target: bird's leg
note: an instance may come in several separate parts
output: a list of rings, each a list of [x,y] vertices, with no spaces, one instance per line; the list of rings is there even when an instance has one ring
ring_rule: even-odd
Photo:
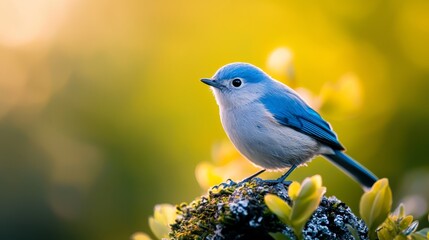
[[[258,172],[246,178],[239,183],[240,184],[245,183],[256,177],[266,171],[266,169],[263,169],[259,171]]]
[[[284,182],[285,179],[295,170],[297,166],[294,163],[288,170],[288,171],[279,178],[276,181],[280,183]]]

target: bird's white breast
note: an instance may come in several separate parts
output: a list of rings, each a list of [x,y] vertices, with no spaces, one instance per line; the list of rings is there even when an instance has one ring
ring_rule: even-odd
[[[273,117],[265,108],[263,104],[256,101],[238,107],[226,109],[220,107],[220,111],[222,124],[228,136],[236,147],[241,153],[255,164],[267,169],[281,169],[295,165],[300,165],[311,159],[316,155],[320,153],[321,145],[314,139],[306,135],[278,123]]]

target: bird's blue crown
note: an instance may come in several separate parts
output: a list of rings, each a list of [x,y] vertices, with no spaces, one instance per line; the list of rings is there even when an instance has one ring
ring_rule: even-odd
[[[233,63],[226,65],[220,69],[216,72],[213,78],[219,80],[238,78],[241,78],[246,80],[247,82],[254,83],[260,82],[268,77],[267,73],[266,75],[261,69],[251,64],[247,63],[236,62],[238,63]]]

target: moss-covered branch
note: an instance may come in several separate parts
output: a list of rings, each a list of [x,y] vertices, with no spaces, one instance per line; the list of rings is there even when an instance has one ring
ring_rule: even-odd
[[[422,229],[417,231],[418,221],[414,221],[412,215],[406,215],[402,204],[395,213],[390,213],[392,201],[392,195],[387,179],[379,179],[371,189],[363,194],[360,203],[360,213],[365,222],[354,215],[348,206],[334,197],[328,197],[323,196],[326,190],[322,183],[321,177],[317,175],[306,179],[301,184],[294,182],[290,185],[256,178],[244,183],[237,183],[228,181],[212,188],[207,194],[198,198],[189,204],[183,203],[175,207],[168,204],[161,204],[156,206],[154,216],[150,218],[150,227],[158,239],[177,239],[181,240],[196,239],[261,239],[289,240],[300,239],[339,239],[424,240],[429,239],[429,229]],[[146,240],[151,239],[145,234],[133,234],[133,240]]]
[[[182,217],[173,224],[170,237],[174,239],[273,239],[273,233],[281,233],[289,239],[297,239],[292,227],[288,226],[269,210],[264,200],[264,196],[273,193],[292,205],[292,202],[288,195],[288,187],[284,184],[274,184],[257,178],[251,181],[240,185],[233,182],[228,182],[222,185],[219,190],[215,189],[210,191],[208,195],[195,200],[189,204],[182,204],[177,208]],[[348,229],[347,225],[352,227],[362,239],[366,239],[367,229],[363,221],[356,217],[346,205],[334,197],[329,198],[323,197],[320,204],[305,225],[302,232],[304,239],[354,239],[352,234]]]

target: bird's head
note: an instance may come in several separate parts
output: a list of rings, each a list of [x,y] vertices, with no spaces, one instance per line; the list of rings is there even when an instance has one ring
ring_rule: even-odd
[[[271,79],[267,74],[257,67],[247,63],[231,63],[222,67],[216,72],[212,78],[207,78],[201,79],[202,82],[212,87],[217,102],[221,107],[228,108],[232,108],[236,106],[240,106],[254,101],[260,97],[266,90],[266,85],[270,83]]]

